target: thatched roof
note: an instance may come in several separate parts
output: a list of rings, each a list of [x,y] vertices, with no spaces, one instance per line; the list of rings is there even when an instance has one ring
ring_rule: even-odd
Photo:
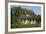
[[[31,19],[36,18],[36,14],[31,10],[26,9],[22,9],[28,11],[29,14],[27,14],[24,16],[25,15],[20,15],[19,18],[24,19]],[[28,15],[30,16],[25,16]]]

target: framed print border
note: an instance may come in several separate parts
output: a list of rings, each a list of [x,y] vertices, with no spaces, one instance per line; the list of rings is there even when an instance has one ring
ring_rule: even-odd
[[[11,1],[5,0],[5,33],[8,34],[18,33],[22,33],[31,32],[38,32],[45,31],[45,3],[40,2],[42,3],[38,2],[29,2],[17,1]],[[37,4],[42,4],[43,6],[43,23],[44,21],[43,26],[43,30],[33,31],[26,31],[14,32],[8,32],[8,5],[9,1],[11,4],[11,2],[16,3],[14,2],[21,3],[26,3]]]

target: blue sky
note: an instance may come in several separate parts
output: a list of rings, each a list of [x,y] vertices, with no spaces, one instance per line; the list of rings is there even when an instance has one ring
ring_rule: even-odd
[[[39,6],[20,6],[23,8],[30,9],[28,10],[33,10],[33,11],[37,16],[38,14],[41,15],[41,7]]]

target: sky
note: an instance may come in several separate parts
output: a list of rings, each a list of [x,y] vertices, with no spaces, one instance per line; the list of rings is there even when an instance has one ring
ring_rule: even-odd
[[[33,10],[33,11],[37,16],[38,14],[41,15],[41,7],[39,6],[20,6],[23,8],[30,9],[28,10]],[[14,7],[20,7],[18,6],[11,6]]]
[[[37,16],[38,14],[41,15],[41,7],[39,6],[22,6],[22,8],[27,8],[25,9],[33,10],[33,11]]]

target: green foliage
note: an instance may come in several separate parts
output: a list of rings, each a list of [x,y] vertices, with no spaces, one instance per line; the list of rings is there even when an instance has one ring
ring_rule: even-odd
[[[37,15],[37,19],[36,20],[39,25],[41,22],[41,16],[39,15]]]

